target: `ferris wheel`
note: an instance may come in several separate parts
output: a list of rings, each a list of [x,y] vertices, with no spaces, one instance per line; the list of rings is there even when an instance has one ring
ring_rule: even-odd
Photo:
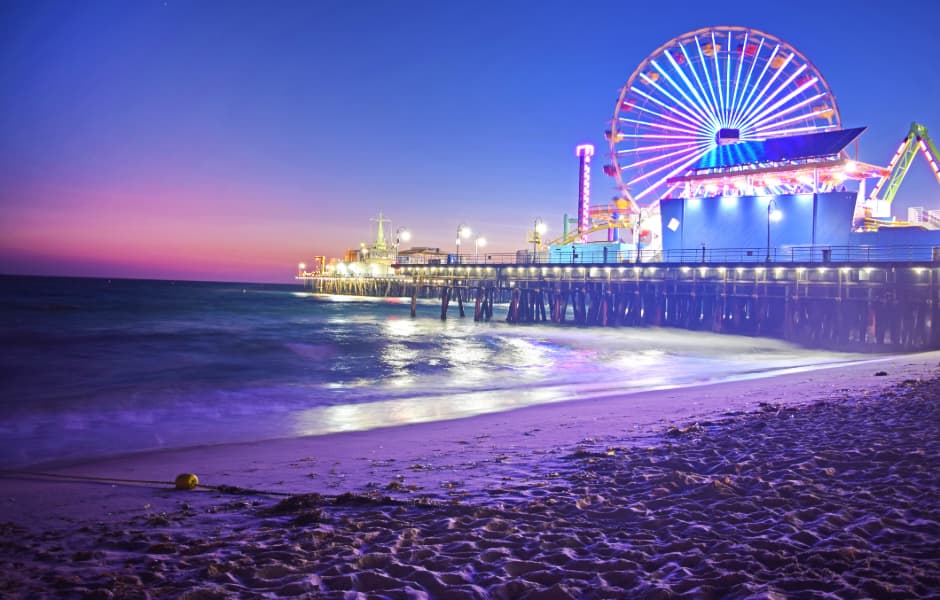
[[[640,204],[650,204],[670,195],[678,184],[670,184],[669,179],[690,170],[707,153],[718,145],[839,129],[841,124],[836,100],[818,69],[801,53],[777,37],[750,28],[722,26],[696,30],[677,37],[662,45],[640,63],[620,92],[608,136],[613,162],[604,168],[606,174],[615,177],[622,194]]]

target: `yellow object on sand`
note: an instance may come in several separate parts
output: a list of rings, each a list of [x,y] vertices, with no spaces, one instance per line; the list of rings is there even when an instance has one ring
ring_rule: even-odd
[[[175,486],[177,490],[191,490],[196,488],[199,483],[198,477],[194,474],[190,473],[184,473],[177,476],[175,480]]]

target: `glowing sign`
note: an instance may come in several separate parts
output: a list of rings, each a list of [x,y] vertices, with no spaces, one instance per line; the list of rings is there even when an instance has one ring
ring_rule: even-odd
[[[579,230],[582,234],[581,241],[586,243],[587,239],[586,233],[590,228],[590,220],[589,216],[590,202],[590,160],[594,153],[594,146],[591,144],[581,144],[576,147],[576,156],[581,157],[580,166],[579,215],[578,224]]]

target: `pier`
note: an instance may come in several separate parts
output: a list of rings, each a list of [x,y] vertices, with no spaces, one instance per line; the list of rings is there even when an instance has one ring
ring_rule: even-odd
[[[411,316],[417,315],[417,298],[440,298],[440,318],[454,314],[483,322],[492,319],[494,303],[506,304],[506,321],[513,324],[548,323],[586,327],[671,327],[731,334],[779,338],[808,347],[861,352],[919,351],[940,348],[940,316],[936,315],[940,263],[932,261],[831,261],[832,252],[826,252],[825,261],[771,262],[715,262],[701,259],[697,262],[589,263],[567,264],[535,263],[495,263],[444,265],[396,265],[397,275],[379,278],[327,277],[309,278],[306,285],[318,293],[411,297]]]

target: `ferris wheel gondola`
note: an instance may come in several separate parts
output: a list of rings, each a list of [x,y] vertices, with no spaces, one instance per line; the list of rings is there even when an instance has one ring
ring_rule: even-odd
[[[701,158],[718,145],[839,129],[841,124],[836,100],[818,69],[801,53],[777,37],[750,28],[723,26],[696,30],[677,37],[662,45],[640,63],[620,91],[608,136],[612,163],[604,168],[605,173],[615,178],[623,195],[641,206],[652,204],[672,193],[676,187],[668,180],[693,168]]]

